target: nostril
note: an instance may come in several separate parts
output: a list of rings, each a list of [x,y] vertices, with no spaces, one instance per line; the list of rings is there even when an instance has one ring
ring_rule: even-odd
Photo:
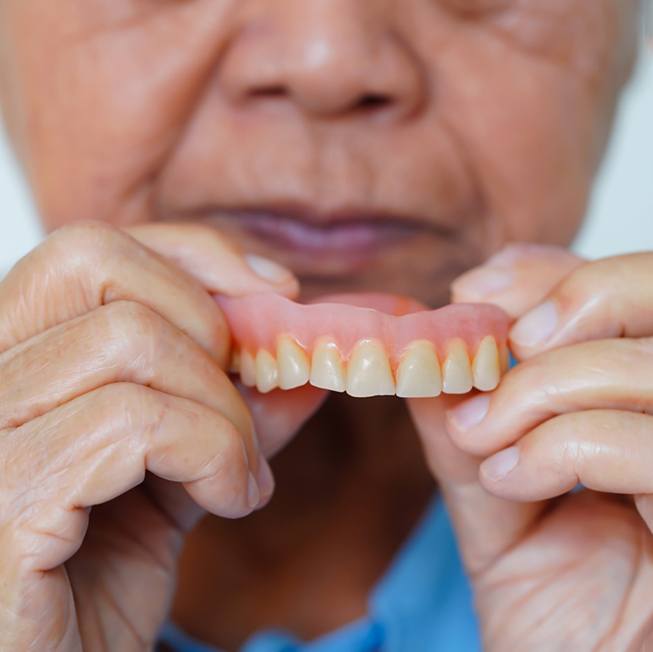
[[[356,103],[354,108],[359,111],[369,113],[375,112],[388,107],[392,104],[392,99],[386,95],[373,93],[369,93],[362,96]]]
[[[268,86],[264,86],[253,89],[249,92],[250,97],[262,99],[269,98],[281,98],[287,95],[287,91],[285,87],[281,85],[270,85]]]

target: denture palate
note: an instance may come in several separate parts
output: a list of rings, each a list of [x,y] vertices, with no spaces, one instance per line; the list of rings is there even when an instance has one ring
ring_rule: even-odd
[[[243,384],[265,393],[277,388],[287,391],[309,383],[316,387],[357,397],[392,395],[406,398],[435,397],[441,393],[464,394],[474,389],[489,391],[495,388],[507,366],[508,353],[506,344],[509,319],[503,311],[489,304],[455,304],[436,310],[426,310],[411,300],[389,295],[351,295],[331,297],[320,303],[299,304],[277,295],[267,294],[235,298],[216,297],[233,332],[234,344],[231,371],[239,373]]]

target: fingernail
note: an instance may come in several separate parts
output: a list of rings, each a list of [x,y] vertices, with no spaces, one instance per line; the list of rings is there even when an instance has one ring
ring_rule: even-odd
[[[489,409],[490,399],[488,395],[484,394],[479,395],[466,401],[449,411],[448,416],[453,426],[460,431],[466,431],[480,424],[486,416]]]
[[[518,447],[512,446],[496,454],[484,461],[481,465],[481,470],[485,476],[494,481],[499,481],[504,479],[517,465],[519,461],[519,452]]]
[[[497,293],[505,290],[512,285],[514,276],[511,270],[507,269],[501,269],[485,266],[467,273],[462,276],[454,282],[453,287],[455,293],[479,298],[480,299]]]
[[[258,484],[251,471],[248,476],[248,493],[247,498],[249,507],[253,510],[258,506],[260,502],[261,496]]]
[[[260,503],[266,502],[273,493],[275,485],[274,478],[268,461],[262,456],[260,455],[257,473],[257,480],[260,492]]]
[[[284,267],[269,259],[253,254],[247,254],[244,258],[247,263],[254,273],[261,278],[266,281],[276,284],[287,282],[292,279],[292,275],[290,271]]]
[[[494,265],[505,266],[513,266],[517,263],[527,258],[531,258],[544,248],[540,245],[531,243],[517,242],[513,242],[505,245],[488,259],[485,264],[490,266]]]
[[[551,301],[547,301],[532,310],[519,320],[512,330],[510,335],[512,340],[520,346],[531,347],[545,342],[553,333],[557,326],[559,320],[557,306]]]

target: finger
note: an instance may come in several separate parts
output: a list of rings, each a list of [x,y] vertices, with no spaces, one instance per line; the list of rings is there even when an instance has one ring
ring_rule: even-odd
[[[227,517],[243,516],[259,505],[262,499],[241,435],[232,423],[214,410],[190,400],[171,396],[139,385],[118,382],[88,393],[16,429],[3,432],[0,438],[0,459],[13,461],[3,472],[1,498],[4,521],[13,522],[15,532],[29,532],[32,541],[30,548],[42,571],[61,565],[75,552],[83,537],[82,521],[86,516],[83,510],[111,500],[143,482],[147,470],[168,481],[182,483],[197,504],[215,514]]]
[[[245,254],[225,236],[213,228],[199,224],[180,224],[156,223],[129,227],[126,231],[140,242],[171,261],[199,281],[209,292],[231,296],[238,296],[272,291],[290,297],[296,297],[299,291],[298,281],[289,270],[266,258],[251,254]]]
[[[620,337],[641,337],[653,333],[653,286],[650,282],[653,271],[653,253],[627,255],[604,259],[586,264],[569,274],[551,293],[545,301],[529,312],[516,323],[510,334],[512,348],[520,358],[528,358],[544,350],[586,340]]]
[[[460,403],[447,414],[447,428],[456,444],[469,453],[486,456],[517,441],[533,428],[556,415],[596,408],[653,412],[653,387],[650,376],[650,369],[653,365],[653,338],[636,340],[626,339],[587,342],[545,352],[518,365],[508,372],[497,389],[491,393],[478,395]]]
[[[528,501],[549,499],[568,492],[579,483],[592,490],[623,494],[644,494],[653,492],[653,477],[650,471],[653,460],[653,416],[615,410],[592,410],[562,415],[549,420],[531,431],[514,446],[507,448],[484,461],[480,467],[482,484],[495,495],[511,500]]]
[[[529,527],[545,507],[542,503],[525,504],[510,502],[492,495],[480,484],[478,472],[481,459],[466,453],[457,448],[446,433],[444,422],[444,414],[447,406],[455,403],[455,399],[441,397],[437,399],[412,399],[407,402],[424,447],[428,464],[438,482],[455,530],[462,558],[468,572],[473,577],[489,568]]]
[[[226,367],[230,342],[226,322],[215,302],[199,283],[158,255],[139,244],[132,237],[104,223],[83,223],[62,228],[20,261],[0,284],[0,352],[54,326],[84,314],[102,305],[121,300],[142,303],[186,333],[215,356],[221,366]]]
[[[481,458],[462,450],[447,433],[445,423],[445,412],[461,402],[458,398],[442,397],[438,399],[408,400],[409,407],[424,446],[429,465],[439,483],[456,531],[463,560],[469,572],[473,575],[487,568],[528,529],[544,508],[544,503],[518,504],[490,495],[480,483],[478,474]],[[452,285],[452,299],[457,302],[491,302],[500,306],[516,318],[546,295],[565,275],[583,262],[566,250],[556,247],[525,244],[514,244],[507,247],[484,265],[460,277]]]
[[[299,289],[298,281],[290,271],[267,259],[252,255],[243,255],[235,245],[214,229],[201,225],[186,224],[185,225],[160,224],[130,227],[128,232],[144,244],[156,250],[197,279],[212,293],[233,296],[273,291],[292,298],[297,296]],[[308,386],[289,391],[275,391],[264,395],[239,384],[240,390],[251,410],[262,451],[268,459],[285,446],[324,402],[327,392]],[[176,229],[183,229],[184,239],[180,241]],[[223,265],[221,261],[229,261],[229,265]]]
[[[452,286],[452,298],[454,302],[489,302],[500,306],[512,317],[519,317],[539,302],[567,275],[583,263],[581,259],[565,249],[553,246],[524,243],[515,243],[507,246],[481,266],[469,271],[457,279]]]
[[[156,313],[139,303],[118,301],[52,328],[12,348],[0,356],[0,428],[17,427],[77,397],[111,383],[124,382],[138,383],[171,395],[189,399],[212,408],[230,420],[240,432],[248,448],[248,454],[254,462],[258,453],[251,417],[242,397],[212,357],[194,341]]]
[[[289,391],[276,390],[263,395],[254,389],[238,385],[252,413],[261,449],[265,457],[269,459],[282,449],[304,425],[319,410],[330,393],[308,385]]]

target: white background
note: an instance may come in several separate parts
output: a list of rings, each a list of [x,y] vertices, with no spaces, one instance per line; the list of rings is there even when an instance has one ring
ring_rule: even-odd
[[[575,249],[584,255],[594,257],[645,249],[653,249],[653,50],[643,54],[637,73],[624,97],[610,149],[597,183],[587,222],[575,245]],[[10,154],[6,141],[0,132],[0,273],[38,242],[39,230],[25,185]]]

